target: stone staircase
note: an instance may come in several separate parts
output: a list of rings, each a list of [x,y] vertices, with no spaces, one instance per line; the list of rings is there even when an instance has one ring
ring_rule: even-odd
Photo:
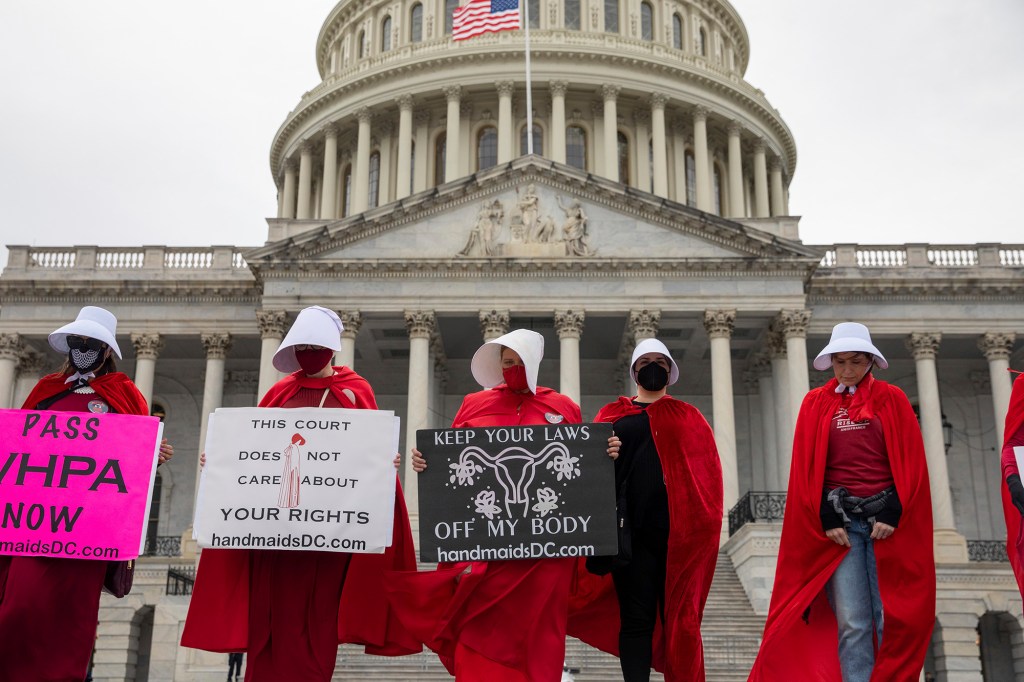
[[[744,682],[756,655],[764,620],[755,614],[728,557],[720,552],[702,627],[708,682]],[[365,681],[385,681],[392,682],[452,680],[431,651],[412,656],[389,658],[363,655],[360,647],[345,645],[339,649],[338,663],[333,680],[350,682]],[[595,649],[570,637],[566,647],[566,663],[569,668],[580,671],[574,673],[575,682],[620,682],[622,678],[617,658]],[[660,682],[664,677],[653,672],[650,680]]]

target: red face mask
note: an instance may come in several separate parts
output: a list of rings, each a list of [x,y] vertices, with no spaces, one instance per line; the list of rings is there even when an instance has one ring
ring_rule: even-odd
[[[329,348],[322,348],[316,349],[296,350],[295,355],[296,359],[304,373],[308,375],[316,374],[325,368],[332,359],[335,352]]]
[[[529,389],[526,374],[526,368],[522,365],[515,365],[511,367],[503,368],[502,373],[506,384],[512,391],[523,391]]]

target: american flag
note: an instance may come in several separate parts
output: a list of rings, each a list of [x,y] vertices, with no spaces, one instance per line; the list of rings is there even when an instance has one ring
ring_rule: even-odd
[[[521,26],[518,0],[472,0],[467,4],[455,9],[453,15],[453,40],[464,40],[488,32],[519,29]]]

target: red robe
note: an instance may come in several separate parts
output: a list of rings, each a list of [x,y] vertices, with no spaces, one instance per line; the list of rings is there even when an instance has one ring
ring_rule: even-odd
[[[0,556],[0,680],[84,680],[95,639],[100,595],[107,562],[91,560]],[[149,413],[145,399],[125,374],[116,371],[95,378],[88,383],[115,413],[145,415]],[[34,409],[41,401],[66,391],[68,374],[55,373],[43,377],[31,391],[21,409]]]
[[[841,682],[835,617],[825,598],[825,585],[849,549],[826,538],[819,515],[830,426],[842,398],[834,390],[838,384],[835,379],[809,392],[802,403],[795,430],[790,480],[774,587],[761,647],[749,678],[751,682],[788,680]],[[899,528],[889,539],[874,541],[879,588],[884,614],[884,634],[871,677],[872,682],[918,682],[934,624],[936,587],[932,517],[928,474],[920,427],[905,394],[889,384],[869,377],[868,386],[859,388],[850,409],[852,418],[867,418],[874,414],[880,418],[896,488],[903,507]]]
[[[388,594],[403,623],[435,651],[450,673],[467,682],[559,682],[564,661],[568,597],[575,561],[571,559],[535,559],[441,564],[436,571],[424,573],[394,573],[389,576]],[[515,393],[502,386],[467,396],[454,420],[452,428],[546,424],[560,416],[564,423],[581,423],[580,409],[572,400],[548,388],[538,387],[536,395]]]
[[[416,562],[409,521],[403,494],[399,485],[395,499],[393,543],[383,554],[353,554],[345,577],[337,620],[338,642],[364,644],[366,653],[392,656],[416,653],[421,650],[420,643],[397,622],[384,597],[383,572],[396,569],[415,570]],[[203,549],[181,642],[183,646],[219,652],[239,652],[247,650],[250,589],[267,587],[250,584],[250,550]],[[334,376],[323,379],[309,379],[300,371],[285,377],[271,388],[260,402],[259,407],[274,407],[282,405],[303,387],[328,388],[341,404],[356,409],[378,409],[372,390],[364,379],[348,368],[336,366]]]
[[[711,428],[698,410],[687,403],[665,396],[646,407],[668,494],[670,527],[666,575],[664,620],[656,625],[653,665],[669,682],[705,680],[700,624],[716,565],[723,514],[723,488],[721,464]],[[582,559],[578,566],[570,607],[569,634],[605,651],[618,656],[619,608],[612,575],[596,576],[587,572]],[[640,413],[631,398],[622,397],[603,407],[596,417],[597,421],[615,422],[625,416]]]
[[[1012,503],[1005,477],[1010,473],[1018,472],[1013,449],[1008,443],[1024,425],[1024,379],[1018,378],[1014,381],[1004,429],[1004,445],[1001,460],[1002,465],[1001,490],[1004,514],[1007,531],[1007,550],[1010,562],[1016,577],[1020,592],[1024,597],[1024,537],[1022,537],[1022,523],[1021,514]]]

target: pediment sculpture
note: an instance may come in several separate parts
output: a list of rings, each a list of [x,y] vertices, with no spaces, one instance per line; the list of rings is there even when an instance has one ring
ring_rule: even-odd
[[[565,202],[559,194],[555,196],[557,207],[564,216],[560,226],[556,217],[546,210],[532,182],[524,190],[516,189],[517,199],[509,211],[508,238],[504,239],[506,210],[504,204],[498,199],[484,201],[478,210],[465,247],[456,255],[469,258],[502,257],[580,257],[593,256],[596,252],[588,245],[588,217],[579,199],[574,197]]]

